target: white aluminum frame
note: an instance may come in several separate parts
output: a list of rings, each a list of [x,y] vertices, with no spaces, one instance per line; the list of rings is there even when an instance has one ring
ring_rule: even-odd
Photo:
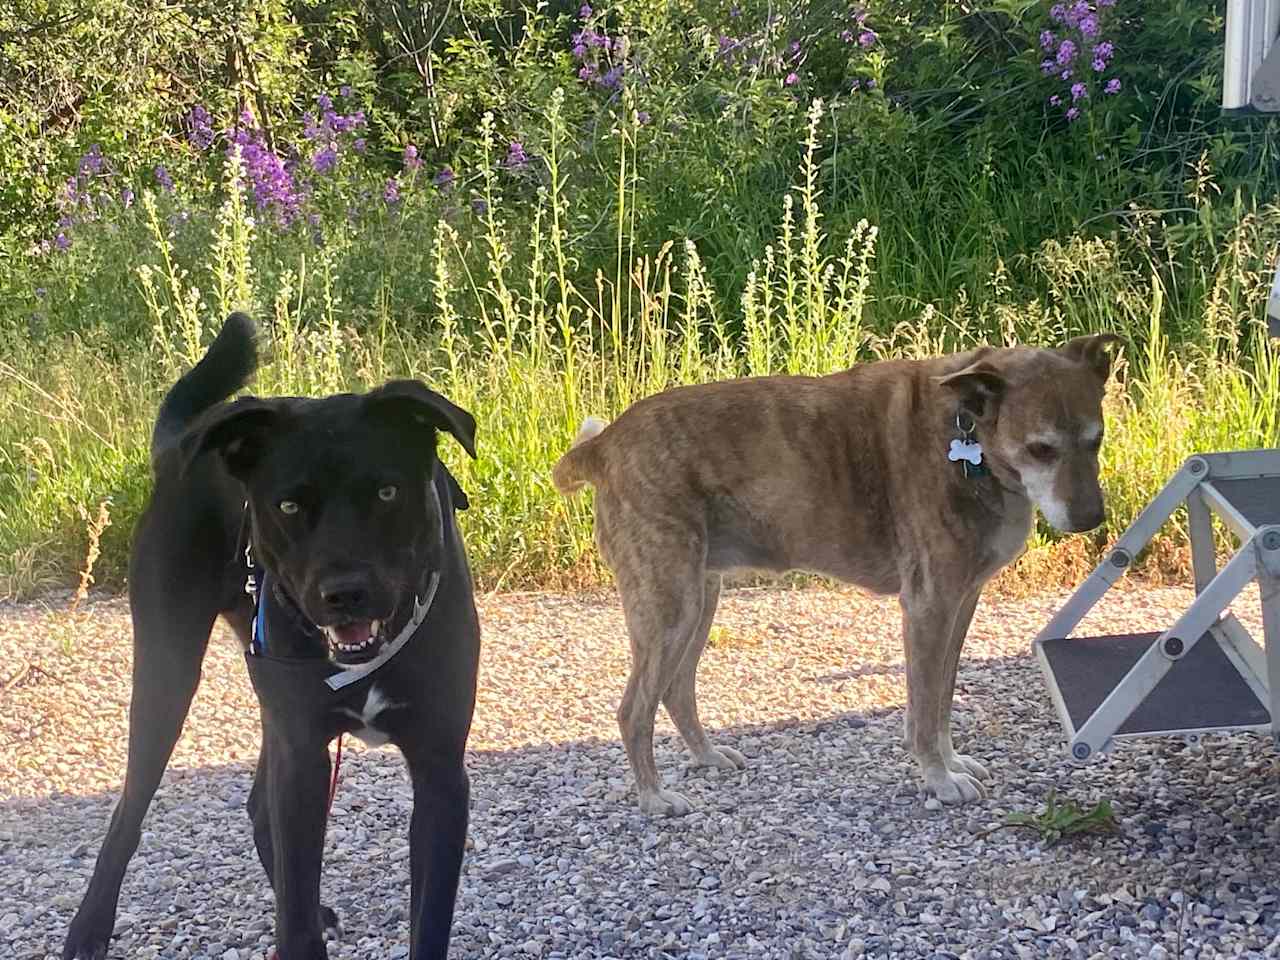
[[[1033,647],[1075,759],[1082,761],[1110,749],[1115,738],[1200,734],[1209,730],[1191,729],[1121,734],[1116,733],[1176,663],[1206,634],[1218,643],[1230,662],[1270,712],[1270,724],[1224,728],[1242,730],[1269,730],[1280,745],[1280,524],[1255,526],[1232,505],[1213,484],[1214,480],[1280,477],[1279,449],[1202,454],[1190,458],[1121,536],[1107,556],[1034,639]],[[1045,641],[1070,638],[1072,631],[1102,596],[1121,577],[1167,519],[1185,502],[1187,510],[1197,597],[1173,626],[1162,632],[1079,729],[1074,726],[1044,647]],[[1265,645],[1261,647],[1227,608],[1245,586],[1255,579],[1259,582]],[[1216,566],[1210,511],[1218,515],[1243,543],[1221,571]]]

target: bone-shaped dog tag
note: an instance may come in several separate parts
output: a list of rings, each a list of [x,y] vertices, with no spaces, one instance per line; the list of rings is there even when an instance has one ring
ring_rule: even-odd
[[[948,459],[953,462],[962,461],[978,466],[982,464],[982,447],[978,442],[958,439],[952,439],[948,453]]]

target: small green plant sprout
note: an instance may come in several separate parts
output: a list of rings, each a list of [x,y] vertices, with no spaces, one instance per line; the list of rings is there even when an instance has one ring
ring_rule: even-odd
[[[1059,802],[1056,790],[1051,790],[1046,799],[1044,811],[1036,813],[1013,812],[1007,815],[1003,823],[979,835],[986,836],[1004,828],[1025,828],[1037,831],[1046,847],[1051,847],[1069,837],[1092,833],[1099,834],[1113,834],[1119,831],[1110,802],[1104,798],[1087,811],[1068,798]]]

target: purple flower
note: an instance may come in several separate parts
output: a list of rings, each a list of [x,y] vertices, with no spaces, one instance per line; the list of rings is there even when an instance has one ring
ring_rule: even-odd
[[[187,119],[189,129],[188,138],[190,143],[198,150],[202,151],[208,149],[212,143],[215,136],[212,127],[212,118],[208,111],[201,105],[197,104],[190,112]]]
[[[1059,75],[1061,80],[1066,81],[1072,78],[1072,70],[1068,68],[1063,70]]]
[[[865,89],[869,91],[877,88],[877,81],[873,78],[868,78],[865,83]]]
[[[450,167],[446,166],[439,171],[433,178],[433,182],[436,187],[443,191],[448,189],[454,182],[456,178],[455,174]]]
[[[848,29],[843,29],[839,35],[839,39],[846,43],[851,43],[856,39],[852,31]]]
[[[573,46],[573,54],[576,59],[581,59],[585,57],[587,52],[587,47],[583,44],[580,43]]]
[[[1065,20],[1066,14],[1065,7],[1061,4],[1054,4],[1050,10],[1050,18],[1055,22],[1061,23]]]
[[[400,199],[400,191],[398,181],[394,178],[388,178],[384,187],[383,196],[384,202],[389,206],[393,206],[399,203]]]
[[[1106,61],[1099,57],[1094,59],[1091,65],[1094,71],[1099,73],[1105,71],[1107,67]]]
[[[34,289],[34,294],[37,299],[44,299],[47,294],[46,288],[42,287],[38,287]]]
[[[642,125],[650,123],[651,117],[649,112],[641,110],[637,112],[636,117],[638,123]]]
[[[1109,7],[1114,6],[1115,0],[1097,0],[1099,7]]]
[[[156,165],[153,171],[153,175],[157,183],[165,193],[173,193],[174,189],[174,184],[166,168],[162,165]]]
[[[1042,49],[1047,51],[1053,48],[1056,42],[1056,38],[1052,31],[1045,30],[1040,33],[1040,45]]]
[[[1094,55],[1105,60],[1110,58],[1114,52],[1114,45],[1109,41],[1103,41],[1096,46],[1093,51]]]
[[[524,148],[522,144],[519,140],[512,140],[509,144],[506,158],[504,164],[507,168],[514,171],[523,170],[528,164],[528,159]]]
[[[1079,108],[1073,106],[1066,111],[1066,116],[1069,121],[1074,121],[1080,116],[1080,112]]]
[[[471,201],[471,206],[474,213],[479,216],[483,216],[488,211],[488,206],[485,200],[480,198],[476,198]]]
[[[238,148],[240,152],[240,162],[246,178],[246,188],[250,193],[257,210],[273,209],[281,225],[288,225],[297,215],[301,198],[288,167],[282,158],[266,146],[261,131],[252,126],[252,119],[246,111],[241,118],[243,125],[231,132],[228,152]]]
[[[127,209],[132,205],[135,196],[133,191],[128,187],[124,187],[121,191],[120,195],[123,206]]]
[[[620,65],[612,68],[599,79],[599,84],[606,89],[613,90],[617,89],[620,85],[623,72],[623,67]]]
[[[1056,61],[1058,65],[1064,66],[1071,62],[1075,55],[1076,51],[1076,46],[1070,39],[1064,39],[1060,45],[1056,55]]]
[[[336,165],[338,154],[336,146],[331,143],[324,147],[313,156],[311,162],[312,167],[317,173],[326,174],[330,173]]]
[[[795,72],[791,72],[784,78],[784,86],[791,87],[799,82],[799,77]]]
[[[1056,65],[1054,61],[1049,59],[1046,59],[1041,62],[1041,67],[1042,73],[1046,76],[1055,72],[1056,70]]]
[[[352,146],[355,152],[363,154],[366,151],[367,145],[365,138],[357,138],[353,141]]]
[[[592,15],[593,11],[589,4],[584,3],[579,11],[579,15],[580,19],[585,20],[589,19]]]
[[[579,78],[584,81],[590,81],[595,75],[595,69],[593,65],[589,64],[584,64],[580,69],[578,73]]]
[[[1056,107],[1061,106],[1061,100],[1060,96],[1055,94],[1049,97],[1048,102],[1051,106]]]
[[[318,138],[323,131],[317,122],[315,114],[309,111],[303,114],[304,123],[303,134],[304,138],[311,140]]]
[[[858,36],[858,44],[864,48],[868,48],[875,44],[878,38],[876,33],[871,30],[865,30]]]
[[[88,151],[81,159],[78,166],[79,175],[86,178],[98,175],[103,171],[104,160],[98,144],[93,144]]]
[[[851,83],[851,91],[858,91],[861,86],[861,81],[858,79],[854,79]]]
[[[421,161],[418,156],[418,151],[415,145],[409,144],[404,147],[402,159],[405,169],[411,171],[415,171],[419,169],[421,165]]]
[[[317,97],[317,104],[321,111],[330,111],[332,108],[332,100],[330,96],[326,94],[322,94]]]
[[[352,93],[352,88],[348,85],[341,85],[339,92],[340,96],[344,98],[349,98]]]
[[[1088,94],[1087,87],[1082,83],[1079,82],[1072,85],[1070,89],[1073,102],[1083,98],[1087,98]]]
[[[1084,37],[1091,39],[1097,35],[1099,31],[1099,22],[1096,15],[1090,14],[1081,19],[1079,26],[1079,30]]]
[[[741,14],[741,9],[735,5],[730,8],[730,18],[738,18]]]
[[[1119,92],[1121,88],[1121,81],[1117,78],[1113,78],[1108,80],[1104,87],[1104,92],[1109,95],[1113,95]]]
[[[70,248],[71,244],[70,238],[63,232],[58,232],[54,239],[54,245],[59,251],[64,252]]]

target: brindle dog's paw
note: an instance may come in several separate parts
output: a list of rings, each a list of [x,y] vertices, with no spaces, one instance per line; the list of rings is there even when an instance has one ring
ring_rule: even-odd
[[[675,817],[687,815],[693,810],[692,804],[679,793],[664,789],[641,790],[639,796],[639,804],[641,811],[647,815],[657,817]]]
[[[979,781],[987,781],[991,778],[985,767],[979,762],[970,756],[959,754],[953,754],[947,761],[948,768],[955,773],[966,774]]]
[[[711,747],[707,753],[693,757],[692,766],[711,768],[728,771],[733,771],[745,768],[747,761],[744,755],[734,749],[726,747]]]
[[[924,790],[926,794],[934,796],[943,803],[950,805],[973,802],[986,797],[986,791],[980,782],[968,773],[955,772],[944,767],[926,771],[924,779]]]

